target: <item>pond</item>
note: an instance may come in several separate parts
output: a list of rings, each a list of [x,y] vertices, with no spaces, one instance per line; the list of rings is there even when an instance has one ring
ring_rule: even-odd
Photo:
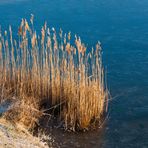
[[[50,27],[61,28],[66,32],[71,31],[73,35],[78,34],[81,38],[83,42],[88,44],[88,47],[94,46],[98,40],[101,41],[103,50],[103,61],[107,74],[107,80],[108,88],[113,99],[110,103],[109,119],[103,129],[91,132],[75,134],[64,133],[58,130],[52,131],[52,134],[56,142],[55,147],[68,147],[96,148],[100,147],[105,148],[123,148],[127,147],[136,148],[142,147],[144,148],[148,147],[148,68],[148,1],[146,0],[103,0],[53,0],[55,1],[47,0],[0,0],[0,23],[2,30],[8,29],[9,24],[11,23],[14,34],[17,34],[18,26],[22,18],[26,18],[29,19],[31,13],[35,15],[35,28],[39,31],[46,20]]]

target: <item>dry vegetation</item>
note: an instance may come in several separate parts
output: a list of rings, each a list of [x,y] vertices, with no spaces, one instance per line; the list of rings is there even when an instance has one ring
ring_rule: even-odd
[[[106,110],[107,106],[107,92],[104,85],[104,75],[101,56],[101,48],[99,43],[97,43],[96,48],[88,51],[85,45],[81,41],[79,37],[75,36],[75,44],[71,44],[72,41],[70,32],[64,35],[61,29],[58,34],[53,27],[50,31],[46,24],[41,28],[41,33],[39,36],[34,29],[33,16],[31,16],[30,24],[23,18],[18,31],[18,41],[14,40],[13,37],[11,27],[9,27],[9,32],[5,31],[4,34],[0,32],[0,97],[1,101],[7,99],[15,99],[17,104],[6,113],[5,117],[13,121],[22,123],[27,127],[32,128],[45,113],[46,108],[46,113],[54,108],[58,110],[57,116],[60,120],[58,121],[63,121],[65,129],[76,130],[86,129],[97,122],[101,120],[102,116]]]
[[[37,138],[31,135],[28,131],[19,125],[14,125],[10,122],[7,121],[3,119],[0,119],[0,148],[49,148],[53,147],[54,142],[55,143],[53,138],[45,135],[44,133],[40,133]],[[48,140],[49,141],[48,144],[44,141]]]

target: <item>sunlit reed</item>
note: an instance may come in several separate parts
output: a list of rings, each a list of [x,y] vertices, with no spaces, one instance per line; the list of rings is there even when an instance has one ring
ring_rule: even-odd
[[[0,97],[1,101],[4,99],[10,99],[15,98],[19,104],[19,110],[18,106],[14,109],[16,113],[15,114],[17,121],[30,126],[34,125],[42,115],[45,112],[41,106],[44,101],[47,105],[46,111],[55,106],[58,108],[58,113],[57,117],[62,122],[65,129],[76,130],[87,129],[96,123],[100,123],[103,115],[107,106],[107,100],[108,98],[106,88],[104,84],[104,72],[102,64],[102,58],[101,54],[102,50],[99,41],[97,44],[95,49],[88,49],[78,36],[75,35],[75,42],[72,43],[71,31],[67,34],[63,34],[63,32],[60,28],[59,34],[54,28],[50,29],[48,28],[46,23],[42,28],[40,34],[38,35],[33,26],[34,26],[33,21],[34,17],[32,14],[30,21],[30,26],[26,19],[23,18],[18,30],[18,39],[14,41],[11,26],[9,28],[9,32],[5,31],[3,36],[1,31],[0,34]]]

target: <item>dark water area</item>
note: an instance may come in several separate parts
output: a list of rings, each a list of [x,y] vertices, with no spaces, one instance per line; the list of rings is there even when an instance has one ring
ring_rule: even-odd
[[[56,146],[67,148],[71,147],[90,148],[142,148],[148,148],[148,1],[146,0],[78,0],[35,0],[0,0],[0,24],[3,30],[8,29],[9,24],[11,24],[13,29],[14,34],[17,33],[18,26],[22,18],[26,18],[29,19],[32,12],[35,16],[35,26],[38,32],[46,19],[49,26],[59,29],[60,27],[66,32],[71,31],[73,35],[77,34],[81,37],[83,42],[88,44],[90,47],[95,45],[98,40],[101,41],[103,50],[103,59],[105,68],[107,71],[107,77],[108,87],[114,100],[110,101],[110,114],[109,119],[103,129],[91,132],[78,134],[79,133],[72,134],[60,132],[59,130],[51,131],[57,145]]]

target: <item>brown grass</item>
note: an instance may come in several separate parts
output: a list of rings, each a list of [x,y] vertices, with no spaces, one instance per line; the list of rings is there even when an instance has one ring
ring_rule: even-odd
[[[77,130],[86,129],[96,122],[101,121],[102,116],[106,110],[108,97],[104,84],[104,73],[102,64],[101,49],[100,44],[97,42],[96,48],[88,51],[87,48],[81,41],[79,37],[75,36],[75,44],[71,44],[71,33],[63,35],[62,29],[58,34],[53,27],[50,31],[46,24],[42,27],[40,36],[37,34],[33,26],[33,17],[32,15],[30,24],[23,18],[20,27],[19,25],[18,34],[18,39],[17,41],[13,39],[12,31],[10,26],[8,34],[5,30],[4,36],[0,33],[0,100],[15,98],[19,104],[10,111],[6,116],[11,118],[17,122],[21,122],[28,127],[32,127],[44,113],[42,109],[43,101],[48,111],[54,106],[58,109],[58,117],[60,121],[64,121],[64,125],[65,129],[70,129],[74,131]]]

